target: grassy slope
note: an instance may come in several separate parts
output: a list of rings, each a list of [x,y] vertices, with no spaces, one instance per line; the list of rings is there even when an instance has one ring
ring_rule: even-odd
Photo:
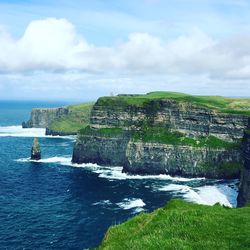
[[[89,125],[90,113],[94,103],[81,103],[83,104],[72,105],[68,107],[70,111],[69,114],[61,118],[54,121],[49,127],[49,129],[60,132],[71,133],[75,133],[79,131],[80,129],[85,127]]]
[[[219,205],[209,206],[193,204],[180,200],[173,200],[164,207],[147,214],[143,213],[131,219],[120,225],[114,226],[109,229],[102,243],[97,249],[132,249],[136,250],[143,249],[176,249],[180,250],[183,249],[211,250],[218,249],[224,250],[231,249],[235,249],[239,250],[250,249],[250,239],[249,235],[250,227],[250,207],[239,208],[235,209],[225,208]]]
[[[164,99],[169,99],[178,101],[183,102],[190,102],[197,105],[210,108],[218,111],[218,112],[239,114],[250,115],[250,99],[248,98],[242,99],[244,98],[228,98],[220,96],[194,96],[186,94],[173,92],[152,92],[145,95],[124,96],[104,97],[100,98],[98,102],[102,105],[107,105],[111,106],[116,105],[129,105],[134,106],[141,107],[147,103],[148,101]]]
[[[240,141],[239,143],[235,142],[229,142],[218,138],[213,136],[206,137],[192,138],[185,136],[185,134],[178,132],[169,132],[167,129],[163,128],[149,128],[149,129],[138,132],[135,133],[133,137],[136,141],[150,142],[154,142],[166,144],[177,145],[185,145],[195,147],[221,148],[228,148],[226,149],[235,148],[239,148],[240,146]]]

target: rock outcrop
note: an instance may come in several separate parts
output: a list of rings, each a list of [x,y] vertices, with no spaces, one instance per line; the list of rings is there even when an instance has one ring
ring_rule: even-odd
[[[25,122],[22,123],[22,127],[25,128],[45,128],[49,126],[55,119],[58,119],[68,114],[69,113],[69,109],[64,107],[59,107],[61,108],[33,108],[31,114],[29,121]]]
[[[39,142],[37,138],[34,138],[31,151],[31,160],[40,160],[41,158],[41,152]]]
[[[243,149],[243,167],[242,171],[240,184],[239,189],[239,194],[237,200],[238,206],[240,207],[250,202],[250,118],[249,120],[249,127],[246,131],[244,135],[242,147]]]
[[[77,139],[74,149],[72,161],[76,163],[95,163],[106,166],[124,166],[123,171],[132,174],[161,174],[165,173],[174,175],[191,176],[204,176],[210,178],[234,178],[239,177],[239,173],[241,162],[241,156],[240,141],[248,124],[248,115],[241,114],[244,112],[225,112],[186,100],[183,101],[164,98],[153,100],[142,99],[140,96],[128,96],[128,101],[123,101],[127,98],[111,97],[100,98],[94,106],[91,113],[89,129],[81,131]],[[156,138],[154,132],[147,134],[150,130],[163,131],[163,137],[166,136],[164,141],[161,140],[161,135]],[[138,137],[138,133],[142,133],[142,138]],[[175,136],[179,140],[175,142]],[[121,132],[117,133],[118,127]]]

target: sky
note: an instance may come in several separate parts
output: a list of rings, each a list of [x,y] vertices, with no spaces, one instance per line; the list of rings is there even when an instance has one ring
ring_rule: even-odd
[[[250,97],[250,0],[90,0],[74,0],[70,1],[62,0],[0,0],[0,100],[50,100],[83,101],[96,100],[99,96],[123,93],[146,93],[152,91],[174,91],[202,95],[217,95]]]

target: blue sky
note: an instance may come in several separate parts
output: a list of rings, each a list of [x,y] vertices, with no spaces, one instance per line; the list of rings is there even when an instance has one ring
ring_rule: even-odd
[[[0,68],[0,99],[20,99],[81,100],[92,100],[101,95],[108,95],[112,93],[140,93],[157,90],[181,91],[196,94],[213,94],[233,96],[245,96],[250,94],[250,1],[240,0],[136,0],[118,1],[112,0],[102,1],[98,0],[84,1],[47,0],[43,1],[0,1]]]

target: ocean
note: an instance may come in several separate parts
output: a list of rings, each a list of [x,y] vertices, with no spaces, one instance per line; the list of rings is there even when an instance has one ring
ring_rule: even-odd
[[[132,176],[122,173],[121,167],[102,167],[95,164],[71,164],[71,158],[75,137],[71,136],[65,137],[57,137],[45,136],[45,129],[22,129],[20,124],[28,119],[32,107],[58,107],[66,103],[0,101],[0,249],[28,249],[32,250],[61,249],[86,249],[97,246],[101,241],[106,231],[110,226],[119,224],[141,212],[149,212],[164,205],[172,198],[178,197],[190,201],[202,204],[212,205],[218,202],[228,206],[234,207],[236,203],[238,180],[211,180],[203,178],[192,178],[172,177],[168,175],[152,176]],[[42,159],[36,162],[29,160],[32,142],[34,137],[38,137],[42,152]]]

